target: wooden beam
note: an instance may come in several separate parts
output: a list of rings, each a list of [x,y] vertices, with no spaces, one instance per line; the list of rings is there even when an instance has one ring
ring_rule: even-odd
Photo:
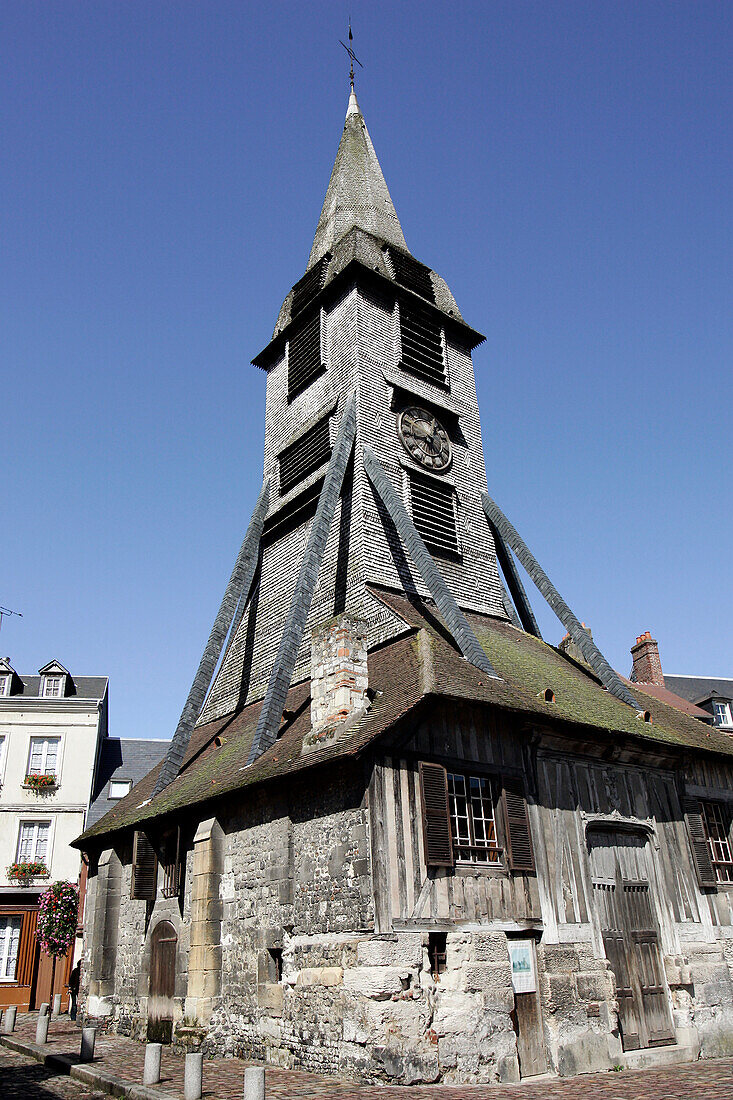
[[[481,493],[482,503],[488,519],[497,529],[512,549],[534,583],[580,650],[593,671],[611,694],[634,709],[639,714],[643,714],[643,710],[625,685],[600,652],[590,636],[562,598],[517,532],[488,494]]]
[[[353,444],[356,430],[356,399],[353,391],[346,402],[316,510],[310,529],[306,546],[280,643],[273,665],[254,737],[246,765],[252,764],[268,747],[275,743],[294,669],[300,644],[310,608],[319,570]]]
[[[260,540],[269,502],[269,480],[263,484],[212,629],[173,737],[156,782],[152,797],[168,786],[179,773],[193,728],[199,716],[225,641],[235,615],[237,604],[242,594],[248,592],[257,566]]]
[[[476,667],[491,677],[499,678],[442,576],[408,514],[403,503],[371,448],[365,444],[363,448],[364,467],[375,492],[384,505],[414,564],[419,571],[463,656]]]

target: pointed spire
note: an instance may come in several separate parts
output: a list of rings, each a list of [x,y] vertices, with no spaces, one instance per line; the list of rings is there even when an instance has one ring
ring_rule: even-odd
[[[344,128],[316,232],[308,264],[308,270],[328,251],[355,226],[386,242],[408,251],[403,232],[353,88],[350,93]]]

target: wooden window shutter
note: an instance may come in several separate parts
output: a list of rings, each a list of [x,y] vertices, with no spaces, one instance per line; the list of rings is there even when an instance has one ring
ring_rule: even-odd
[[[38,911],[31,911],[23,914],[16,970],[16,981],[19,986],[31,986],[33,981],[34,964],[37,946],[36,932]]]
[[[423,823],[426,861],[427,867],[454,867],[454,859],[449,812],[446,768],[439,764],[419,762],[419,770],[423,807]]]
[[[503,777],[503,800],[507,847],[507,865],[511,871],[535,872],[535,862],[523,779],[519,777]]]
[[[702,888],[717,888],[717,880],[710,853],[700,803],[697,799],[684,799],[683,806],[693,861],[699,884]]]
[[[165,851],[164,882],[162,892],[165,897],[175,897],[179,895],[183,884],[184,854],[182,848],[181,826],[178,825],[172,835],[167,838]]]
[[[157,856],[146,834],[141,831],[135,831],[133,845],[131,898],[141,900],[154,900],[156,895],[157,875]]]

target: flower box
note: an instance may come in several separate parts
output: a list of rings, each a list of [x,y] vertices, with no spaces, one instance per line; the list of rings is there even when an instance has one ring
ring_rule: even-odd
[[[16,862],[7,867],[7,876],[9,880],[14,881],[27,882],[29,879],[37,877],[47,877],[49,873],[48,869],[43,861],[31,861],[27,862]]]
[[[30,773],[26,775],[24,785],[29,788],[36,790],[48,790],[56,787],[57,783],[57,777],[53,774],[46,774]]]

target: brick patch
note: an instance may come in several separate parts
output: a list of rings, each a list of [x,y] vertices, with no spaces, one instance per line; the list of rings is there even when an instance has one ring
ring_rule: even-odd
[[[694,1100],[729,1100],[733,1094],[733,1058],[676,1065],[665,1069],[584,1075],[571,1079],[544,1079],[506,1086],[423,1086],[409,1087],[365,1085],[303,1072],[267,1067],[267,1100],[459,1100]],[[34,1070],[31,1061],[0,1046],[0,1065],[3,1098],[23,1100],[52,1096],[96,1100],[101,1094],[37,1064]],[[137,1085],[142,1081],[144,1046],[119,1035],[98,1035],[95,1063],[101,1071]],[[204,1062],[204,1100],[242,1100],[244,1066],[250,1064],[238,1059],[212,1059]],[[64,1017],[52,1021],[47,1053],[78,1056],[80,1031]],[[183,1058],[164,1047],[160,1089],[169,1095],[182,1096]],[[35,1041],[36,1014],[19,1016],[14,1038],[31,1043]]]

